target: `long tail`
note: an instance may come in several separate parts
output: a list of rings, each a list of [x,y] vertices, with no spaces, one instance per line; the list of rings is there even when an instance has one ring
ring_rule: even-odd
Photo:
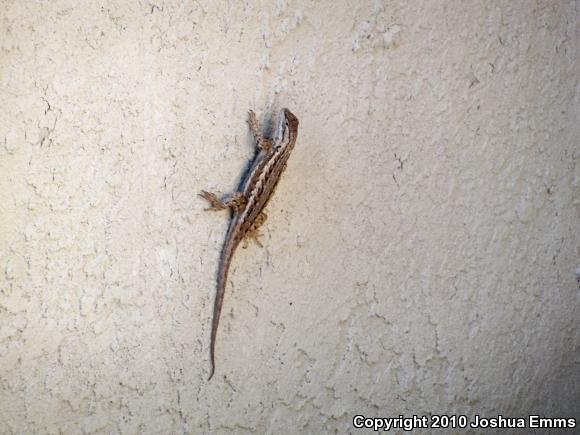
[[[215,370],[215,344],[221,313],[225,292],[226,283],[230,265],[234,252],[237,246],[237,242],[233,240],[227,240],[221,257],[218,271],[216,297],[215,298],[211,334],[210,351],[211,369],[208,381],[213,377]]]

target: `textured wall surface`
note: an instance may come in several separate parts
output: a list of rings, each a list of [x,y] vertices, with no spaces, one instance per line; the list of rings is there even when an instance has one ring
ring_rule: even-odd
[[[441,413],[492,416],[580,416],[579,331],[580,204],[579,13],[576,1],[261,1],[58,1],[2,0],[0,8],[0,433],[359,433],[351,427],[353,415],[384,416]],[[199,189],[232,192],[253,152],[245,120],[249,107],[265,122],[281,107],[288,106],[301,120],[298,144],[269,208],[261,248],[252,243],[233,260],[218,340],[216,377],[209,383],[209,335],[217,262],[227,226],[227,213],[206,213]]]

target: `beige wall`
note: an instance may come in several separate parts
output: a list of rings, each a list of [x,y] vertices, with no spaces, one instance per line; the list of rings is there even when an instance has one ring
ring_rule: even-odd
[[[354,415],[383,416],[437,413],[515,417],[530,414],[579,417],[579,291],[575,273],[580,264],[579,66],[578,4],[573,1],[261,1],[42,1],[2,0],[0,10],[0,433],[348,433]],[[216,377],[207,384],[209,334],[217,261],[227,225],[226,213],[204,213],[198,190],[233,191],[253,151],[245,122],[249,107],[263,120],[285,105],[300,118],[299,140],[270,208],[261,247],[240,249],[232,267],[218,340]]]

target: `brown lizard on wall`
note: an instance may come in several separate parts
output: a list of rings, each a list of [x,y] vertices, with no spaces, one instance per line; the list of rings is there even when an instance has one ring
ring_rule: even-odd
[[[222,307],[229,268],[235,251],[240,242],[247,236],[257,240],[259,227],[264,223],[267,217],[263,210],[273,193],[286,166],[289,156],[295,145],[299,121],[288,109],[282,109],[280,113],[277,128],[273,139],[265,139],[261,133],[259,124],[254,112],[250,110],[248,124],[257,146],[258,152],[242,184],[242,191],[236,193],[227,201],[221,201],[215,194],[203,191],[199,194],[211,204],[207,210],[219,210],[228,209],[232,210],[233,214],[221,254],[217,278],[217,284],[212,323],[210,348],[211,370],[208,380],[212,379],[215,369],[215,344]]]

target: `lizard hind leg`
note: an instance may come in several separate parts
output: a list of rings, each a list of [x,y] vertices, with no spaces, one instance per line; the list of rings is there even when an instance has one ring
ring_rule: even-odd
[[[242,193],[238,192],[233,195],[232,198],[227,201],[223,201],[218,198],[216,194],[202,190],[199,195],[208,201],[211,205],[205,210],[214,210],[212,211],[222,210],[230,208],[238,209],[242,207],[246,204],[246,199]]]
[[[262,211],[256,218],[253,224],[248,231],[246,235],[251,239],[255,241],[257,245],[263,248],[263,246],[259,239],[262,235],[259,230],[259,229],[267,219],[267,215]]]

